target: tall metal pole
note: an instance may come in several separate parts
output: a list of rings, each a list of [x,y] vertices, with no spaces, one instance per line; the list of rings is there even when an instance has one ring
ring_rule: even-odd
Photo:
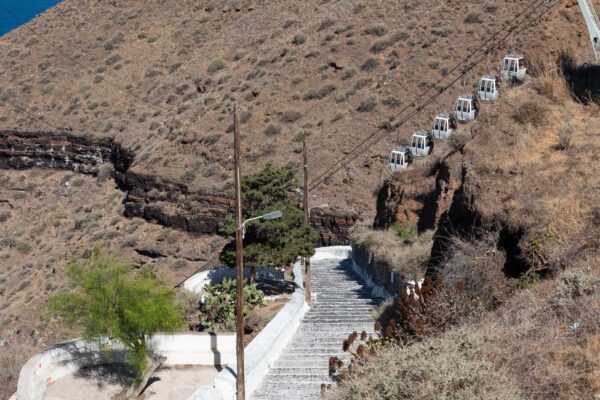
[[[242,208],[241,191],[240,152],[240,124],[237,104],[234,104],[233,110],[234,116],[234,153],[235,199],[236,241],[236,346],[237,368],[236,386],[237,390],[237,400],[245,400],[244,358],[244,345],[243,341],[244,331],[244,325],[243,266]]]
[[[309,208],[309,199],[308,176],[308,158],[306,142],[303,140],[303,155],[304,187],[304,197],[303,201],[304,215],[304,225],[308,227],[310,223],[309,218],[310,209]],[[306,302],[310,304],[312,299],[311,294],[311,274],[310,257],[304,257],[305,261],[305,296]]]

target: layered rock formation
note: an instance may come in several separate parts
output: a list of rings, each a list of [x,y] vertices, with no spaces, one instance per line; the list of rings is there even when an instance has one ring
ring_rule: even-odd
[[[129,169],[134,159],[133,153],[125,149],[112,139],[83,137],[65,133],[0,131],[0,169],[50,168],[71,170],[83,174],[97,175],[102,165],[112,166],[113,170],[111,174],[117,184],[126,194],[124,201],[126,217],[139,217],[154,223],[195,234],[216,234],[227,216],[233,214],[234,202],[232,197],[222,193],[215,193],[201,189],[193,190],[183,183],[168,180],[158,176],[134,172]],[[320,245],[347,244],[350,229],[358,219],[357,215],[337,212],[316,210],[311,217],[311,223],[320,233]]]

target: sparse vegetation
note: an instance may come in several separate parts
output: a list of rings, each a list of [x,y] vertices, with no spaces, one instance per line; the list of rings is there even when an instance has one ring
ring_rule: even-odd
[[[356,111],[361,113],[374,111],[373,110],[376,108],[377,104],[376,100],[373,96],[369,98],[364,100],[359,103],[356,108]]]
[[[539,127],[545,124],[548,113],[548,109],[536,102],[526,102],[521,105],[514,113],[513,111],[512,117],[515,121],[523,125],[527,125],[529,124],[535,127]]]
[[[398,234],[398,230],[374,230],[363,225],[358,225],[352,230],[351,237],[354,243],[367,248],[373,253],[374,257],[390,266],[391,270],[407,278],[420,277],[424,275],[426,266],[430,255],[433,241],[433,231],[428,231],[416,237],[413,231],[410,235]]]
[[[295,34],[292,40],[292,44],[296,45],[296,46],[304,44],[306,42],[306,38],[304,34],[300,33],[296,33],[298,34]]]
[[[277,135],[281,133],[281,129],[279,126],[272,124],[268,124],[264,131],[265,135],[269,136],[273,136]]]
[[[219,71],[225,68],[225,63],[222,61],[224,60],[216,59],[218,60],[213,60],[209,65],[207,70],[209,74],[214,74]]]
[[[326,97],[334,91],[337,90],[335,86],[331,84],[326,84],[317,89],[311,90],[306,93],[302,98],[306,101],[311,100],[322,99]]]
[[[330,18],[326,18],[328,19],[323,20],[320,24],[318,31],[323,31],[335,25],[335,20],[334,20]]]
[[[361,70],[367,72],[373,71],[374,69],[378,67],[379,63],[376,59],[372,58],[368,58],[361,66]]]
[[[293,123],[297,121],[302,117],[302,113],[292,110],[287,110],[280,113],[280,118],[281,122],[286,123]]]
[[[482,22],[480,14],[472,12],[472,13],[467,14],[464,19],[464,23],[469,24],[477,24]]]
[[[385,27],[382,25],[377,25],[366,28],[363,32],[368,35],[372,35],[380,37],[384,35],[386,31]]]

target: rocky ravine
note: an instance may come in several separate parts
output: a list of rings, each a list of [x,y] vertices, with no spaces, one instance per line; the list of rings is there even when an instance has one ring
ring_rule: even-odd
[[[384,183],[378,193],[374,228],[386,228],[396,223],[415,225],[419,233],[432,229],[436,232],[429,265],[431,271],[436,268],[445,255],[449,236],[456,235],[476,237],[484,231],[497,233],[496,247],[506,255],[501,271],[508,277],[518,277],[530,271],[549,275],[569,265],[588,265],[597,254],[600,213],[600,185],[597,165],[600,136],[593,133],[598,131],[597,105],[585,105],[572,101],[557,78],[550,79],[544,74],[531,77],[524,85],[505,90],[504,96],[493,105],[484,105],[482,114],[477,122],[459,128],[452,148],[444,156],[430,157],[428,163],[394,175]]]
[[[109,173],[119,187],[127,193],[124,202],[126,217],[137,217],[169,227],[195,234],[216,234],[227,215],[233,212],[234,201],[230,195],[202,190],[193,191],[184,183],[170,181],[156,176],[137,173],[128,170],[134,159],[134,153],[125,149],[112,139],[106,138],[95,139],[67,134],[56,134],[45,132],[32,132],[0,131],[0,169],[50,168],[72,170],[79,173],[94,175]],[[325,212],[320,210],[311,216],[311,222],[320,232],[321,244],[331,245],[347,243],[349,230],[357,220],[357,215],[334,212]]]

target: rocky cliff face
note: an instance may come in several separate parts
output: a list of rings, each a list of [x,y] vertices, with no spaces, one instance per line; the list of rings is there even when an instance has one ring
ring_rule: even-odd
[[[233,213],[234,203],[232,198],[224,195],[200,191],[193,192],[184,184],[162,180],[154,176],[132,173],[122,173],[116,172],[115,177],[118,183],[127,193],[124,203],[125,207],[125,217],[137,217],[166,226],[196,234],[212,234],[217,233],[226,216]]]
[[[319,246],[347,245],[350,240],[350,230],[355,225],[359,218],[357,214],[337,212],[333,211],[316,210],[311,212],[310,224],[319,231]]]
[[[23,169],[35,167],[65,169],[80,173],[97,175],[99,166],[105,163],[111,163],[117,170],[126,171],[133,160],[132,154],[122,148],[110,138],[95,139],[66,134],[55,134],[47,132],[32,132],[0,131],[0,168],[6,168]]]
[[[118,185],[126,194],[124,201],[126,217],[139,217],[154,223],[195,234],[217,234],[226,216],[233,214],[234,201],[230,196],[220,193],[215,193],[204,190],[192,190],[184,183],[172,181],[153,175],[137,173],[129,170],[134,158],[133,153],[125,149],[113,140],[108,138],[97,139],[66,134],[56,134],[45,132],[30,132],[0,131],[0,169],[50,168],[71,170],[78,173],[97,175],[102,165],[113,166],[112,176]],[[348,244],[349,239],[349,230],[359,218],[355,215],[336,212],[326,212],[318,210],[311,216],[311,223],[320,233],[320,245]]]

